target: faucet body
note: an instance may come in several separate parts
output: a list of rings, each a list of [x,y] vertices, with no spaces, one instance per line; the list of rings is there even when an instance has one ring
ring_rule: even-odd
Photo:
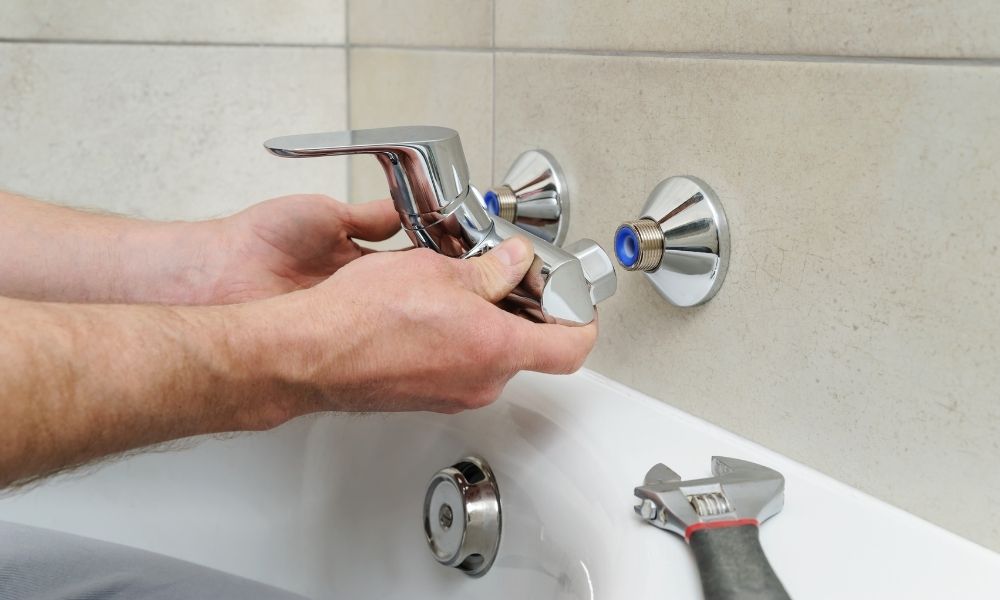
[[[415,246],[428,248],[450,257],[466,258],[483,254],[510,237],[519,235],[531,238],[536,254],[533,264],[517,289],[500,304],[506,309],[536,321],[586,325],[596,317],[595,305],[614,293],[616,285],[613,265],[605,253],[593,241],[577,245],[579,256],[542,240],[487,212],[480,192],[470,183],[467,163],[458,133],[448,127],[409,126],[289,136],[268,140],[264,146],[275,155],[294,158],[359,154],[372,154],[383,167],[402,227]]]

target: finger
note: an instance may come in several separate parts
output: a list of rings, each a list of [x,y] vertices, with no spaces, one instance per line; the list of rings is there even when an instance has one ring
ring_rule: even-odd
[[[522,319],[514,317],[521,322],[514,327],[514,351],[519,369],[554,374],[567,374],[579,370],[596,343],[598,330],[596,320],[585,326],[531,323]]]
[[[400,220],[391,200],[386,199],[356,204],[346,205],[347,210],[344,222],[345,231],[349,237],[356,238],[367,241],[383,241],[393,236],[400,228]]]
[[[519,236],[506,240],[496,247],[481,256],[454,263],[462,283],[472,291],[492,303],[497,302],[508,295],[520,282],[532,263],[535,255],[529,241]]]

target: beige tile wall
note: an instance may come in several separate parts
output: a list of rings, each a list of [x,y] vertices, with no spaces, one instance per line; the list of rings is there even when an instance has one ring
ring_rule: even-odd
[[[166,42],[248,43],[257,44],[343,44],[345,35],[344,0],[163,0],[4,0],[0,5],[0,39],[35,40],[60,40]]]
[[[351,44],[359,45],[470,47],[491,47],[493,38],[493,0],[349,0],[349,32]]]
[[[592,237],[609,247],[615,225],[636,213],[657,181],[673,174],[695,174],[714,186],[726,206],[732,228],[732,266],[720,296],[704,307],[683,311],[666,305],[639,274],[620,273],[620,293],[602,307],[601,340],[588,366],[771,447],[991,548],[1000,549],[1000,470],[1000,321],[994,315],[1000,290],[996,228],[1000,215],[1000,66],[996,31],[1000,5],[979,1],[861,3],[715,2],[590,2],[496,0],[493,52],[481,41],[450,44],[451,25],[405,39],[393,13],[408,2],[383,0],[358,24],[353,0],[349,40],[364,28],[365,49],[351,48],[351,125],[445,120],[459,128],[472,156],[483,140],[492,139],[493,173],[502,173],[520,150],[543,146],[561,159],[575,200],[569,238]],[[454,89],[491,77],[493,118],[482,119],[482,100],[455,102]],[[449,25],[463,18],[452,2],[421,2],[422,19]],[[356,176],[355,186],[381,185],[378,172]],[[419,110],[400,109],[399,94]],[[478,31],[484,16],[469,19]]]
[[[796,54],[854,56],[995,58],[1000,55],[1000,13],[994,0],[757,0],[694,2],[687,0],[631,0],[625,3],[602,0],[496,0],[496,41],[500,47],[626,50],[648,50],[678,52]]]
[[[262,141],[277,135],[345,127],[344,49],[332,48],[280,48],[0,43],[0,89],[9,90],[0,96],[0,187],[64,204],[86,206],[158,219],[195,219],[230,213],[270,197],[299,192],[319,192],[342,196],[346,193],[346,163],[339,161],[278,159],[264,151]]]
[[[344,40],[343,2],[300,0],[286,3],[256,2],[171,2],[4,2],[0,8],[0,37],[25,41],[0,42],[0,177],[2,187],[52,201],[162,219],[195,219],[229,213],[273,196],[299,192],[317,192],[346,197],[348,168],[344,161],[292,161],[270,156],[261,142],[276,135],[346,128],[346,50],[326,43]]]

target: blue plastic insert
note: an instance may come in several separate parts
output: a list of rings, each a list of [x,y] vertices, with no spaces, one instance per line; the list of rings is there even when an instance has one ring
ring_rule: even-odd
[[[484,201],[487,211],[494,216],[499,216],[499,202],[496,193],[489,189],[484,196]]]
[[[617,231],[615,235],[615,253],[620,263],[628,269],[636,265],[639,259],[639,240],[637,235],[631,227],[625,226],[621,226]]]

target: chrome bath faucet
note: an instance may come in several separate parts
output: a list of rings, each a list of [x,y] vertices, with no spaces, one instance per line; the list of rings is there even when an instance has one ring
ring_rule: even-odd
[[[581,240],[564,249],[549,243],[487,212],[481,192],[469,181],[468,167],[458,132],[448,128],[428,126],[408,126],[287,136],[268,140],[264,146],[275,155],[294,158],[359,154],[373,154],[385,171],[391,194],[403,228],[415,246],[428,248],[450,257],[465,258],[481,255],[510,237],[518,235],[530,238],[534,245],[535,261],[518,287],[501,305],[509,311],[540,322],[571,324],[588,324],[596,317],[595,305],[614,294],[617,285],[613,264],[605,251],[592,240]]]

